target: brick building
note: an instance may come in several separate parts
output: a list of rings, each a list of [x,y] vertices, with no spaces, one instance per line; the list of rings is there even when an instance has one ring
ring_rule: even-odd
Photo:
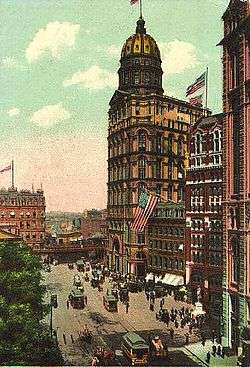
[[[224,266],[223,283],[223,343],[236,353],[247,333],[250,340],[249,324],[250,320],[250,5],[249,1],[239,0],[231,0],[227,9],[222,18],[224,22],[224,37],[220,44],[223,48],[223,111],[225,116],[223,123],[223,239],[224,254],[223,261]]]
[[[194,123],[204,113],[203,108],[192,106],[187,102],[163,95],[161,59],[159,49],[155,40],[146,32],[145,21],[141,17],[137,22],[136,32],[124,43],[121,54],[119,73],[119,85],[110,102],[109,117],[108,150],[108,231],[109,240],[108,263],[110,268],[126,273],[133,273],[139,275],[144,275],[147,269],[147,261],[149,254],[147,232],[137,233],[130,228],[130,224],[137,206],[140,192],[145,189],[161,195],[166,201],[184,202],[185,175],[187,160],[187,136],[190,124]],[[171,227],[175,226],[175,220],[169,221],[154,217],[154,226],[159,219],[159,226]],[[158,272],[167,271],[166,266],[160,267],[160,261],[153,265]],[[164,229],[164,233],[168,233],[169,229]],[[176,227],[180,226],[179,218]],[[157,240],[149,237],[150,241]],[[181,230],[184,230],[185,222]]]
[[[185,268],[184,244],[185,238],[184,236],[185,232],[185,211],[183,202],[177,203],[171,202],[167,203],[159,203],[155,212],[149,222],[147,230],[148,256],[148,271],[155,274],[162,279],[165,284],[175,286],[184,284]]]
[[[222,231],[222,129],[223,113],[200,119],[192,126],[190,132],[190,157],[189,168],[187,171],[186,194],[186,236],[185,241],[186,263],[186,279],[190,292],[190,297],[193,303],[197,301],[197,288],[201,287],[202,301],[203,305],[207,313],[213,318],[217,320],[219,325],[219,317],[222,311],[222,252],[223,248]]]
[[[18,191],[16,188],[0,189],[0,229],[19,236],[32,247],[39,247],[44,243],[45,235],[45,199],[43,190],[37,190],[35,193],[28,190],[22,190]]]

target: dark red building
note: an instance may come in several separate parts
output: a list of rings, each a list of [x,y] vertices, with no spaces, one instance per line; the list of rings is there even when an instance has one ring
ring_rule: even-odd
[[[43,190],[37,190],[35,193],[28,190],[22,190],[18,191],[16,188],[0,189],[0,229],[21,237],[26,242],[33,247],[39,247],[44,244],[45,238],[45,199]]]
[[[190,136],[190,157],[189,168],[187,172],[186,193],[186,237],[185,241],[186,263],[186,282],[189,287],[192,302],[197,302],[197,288],[200,287],[202,292],[202,302],[205,310],[211,317],[217,319],[222,309],[222,249],[223,251],[222,227],[222,146],[221,142],[223,114],[220,114],[202,118],[191,127]]]
[[[223,239],[224,256],[223,293],[223,321],[222,325],[223,345],[236,353],[241,353],[241,347],[247,358],[246,365],[250,365],[250,4],[249,0],[231,0],[222,18],[224,23],[224,36],[220,43],[223,49],[223,110],[224,114],[223,129]],[[244,350],[246,345],[248,345],[248,351]]]

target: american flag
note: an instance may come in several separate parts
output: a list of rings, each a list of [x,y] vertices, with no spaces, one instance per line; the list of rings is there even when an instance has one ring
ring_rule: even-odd
[[[198,95],[192,98],[190,98],[190,101],[189,101],[191,105],[196,106],[197,106],[201,107],[203,103],[202,101],[203,97],[203,94],[199,95]]]
[[[11,170],[11,165],[8,166],[0,170],[0,174],[5,173],[3,172],[7,171]]]
[[[188,96],[194,93],[200,89],[205,86],[206,74],[206,72],[205,72],[198,78],[197,78],[195,82],[187,88],[186,92],[186,96]]]
[[[142,191],[140,195],[139,200],[138,206],[135,212],[134,219],[133,224],[132,222],[131,229],[132,229],[136,231],[141,232],[144,230],[145,226],[147,223],[149,218],[157,204],[158,200],[158,196],[152,194],[148,194],[144,191]]]
[[[138,2],[140,1],[138,0],[130,0],[131,5],[133,5],[137,3]]]

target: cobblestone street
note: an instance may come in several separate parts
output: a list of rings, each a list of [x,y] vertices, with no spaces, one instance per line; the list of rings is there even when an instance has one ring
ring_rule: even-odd
[[[174,341],[170,341],[169,329],[173,325],[169,324],[169,328],[163,322],[156,320],[155,312],[159,311],[159,299],[156,299],[155,308],[154,312],[150,311],[144,292],[136,293],[130,293],[130,303],[129,312],[126,313],[125,306],[120,301],[118,304],[118,312],[114,313],[108,312],[104,307],[102,301],[103,295],[106,289],[111,286],[106,279],[103,292],[99,292],[96,288],[92,288],[89,282],[84,282],[84,286],[88,299],[88,305],[83,309],[75,309],[71,308],[67,309],[67,298],[73,282],[73,278],[75,274],[79,274],[76,269],[71,270],[65,265],[52,266],[52,273],[45,273],[45,281],[48,291],[57,293],[58,297],[58,308],[53,310],[53,328],[57,331],[58,341],[68,365],[89,365],[94,351],[97,345],[101,345],[113,350],[119,350],[121,346],[121,336],[128,331],[136,331],[146,340],[155,335],[160,335],[163,340],[166,341],[170,351],[170,366],[178,365],[193,366],[200,365],[183,353],[191,354],[184,348],[179,348],[175,351],[176,347],[183,347],[185,343],[185,335],[188,331],[188,327],[175,329]],[[91,345],[79,341],[79,333],[82,331],[85,323],[93,334],[93,340]],[[171,296],[165,298],[165,307],[169,309],[172,307],[179,309],[187,304],[180,302],[176,302]],[[190,336],[190,342],[199,341],[195,333]]]

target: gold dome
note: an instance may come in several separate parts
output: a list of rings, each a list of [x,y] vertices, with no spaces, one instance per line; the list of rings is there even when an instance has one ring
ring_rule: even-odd
[[[146,29],[144,28],[144,24],[145,24],[144,20],[142,18],[137,21],[137,23],[136,34],[133,35],[128,38],[122,48],[121,57],[122,58],[133,55],[133,56],[146,55],[153,56],[160,59],[160,52],[156,42],[150,35],[146,34]]]

